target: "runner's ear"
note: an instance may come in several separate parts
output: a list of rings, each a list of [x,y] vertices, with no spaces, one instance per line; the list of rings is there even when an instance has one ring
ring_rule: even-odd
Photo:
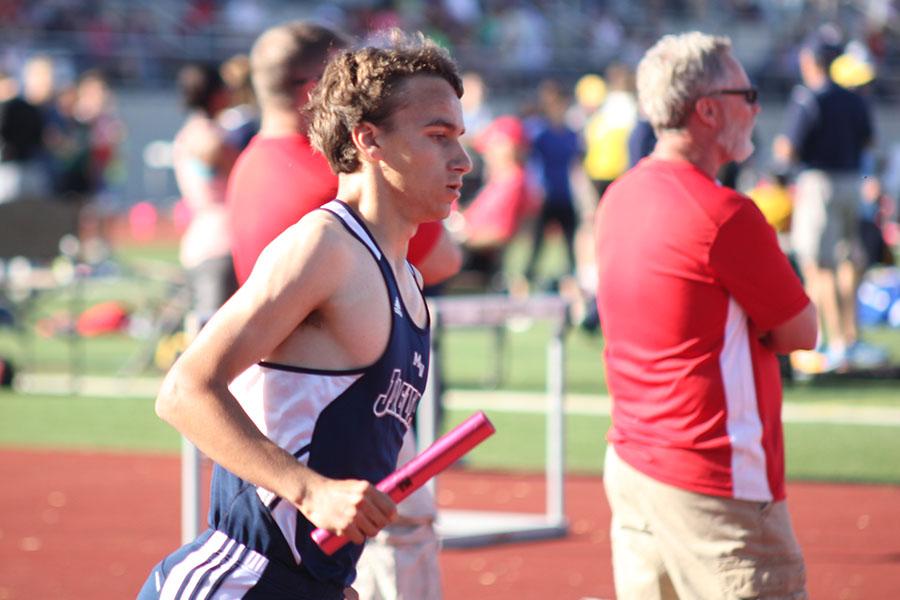
[[[378,127],[371,123],[363,121],[354,127],[352,134],[353,142],[357,149],[359,155],[359,159],[364,162],[375,162],[381,158],[381,149],[377,140]]]

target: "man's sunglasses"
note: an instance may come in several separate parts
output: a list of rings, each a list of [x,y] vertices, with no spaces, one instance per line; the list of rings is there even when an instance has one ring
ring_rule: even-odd
[[[751,87],[752,88],[734,89],[724,89],[711,92],[707,95],[737,95],[742,96],[747,104],[752,105],[757,104],[759,95],[758,89]]]

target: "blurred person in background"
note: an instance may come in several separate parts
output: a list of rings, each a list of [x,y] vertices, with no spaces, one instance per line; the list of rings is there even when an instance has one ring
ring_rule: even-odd
[[[40,110],[19,94],[18,82],[8,74],[0,70],[0,203],[31,197],[41,197],[50,191],[50,173],[43,158],[44,120]]]
[[[863,272],[873,267],[880,265],[890,266],[895,264],[895,260],[890,242],[889,244],[891,224],[895,222],[895,200],[886,194],[880,180],[876,176],[864,180],[862,188],[862,197],[860,213],[860,237],[865,257]]]
[[[104,74],[98,70],[89,70],[80,76],[77,83],[77,96],[74,112],[74,117],[88,129],[88,141],[90,161],[90,192],[93,197],[101,199],[115,192],[122,183],[124,176],[120,153],[120,147],[125,138],[126,133],[123,121],[117,116],[115,97]]]
[[[629,69],[623,64],[614,63],[606,69],[607,95],[598,109],[588,120],[585,126],[584,133],[586,152],[584,160],[584,169],[594,186],[600,201],[608,185],[629,167],[628,138],[637,121],[638,115],[637,103],[633,92],[632,75]]]
[[[786,504],[781,378],[777,355],[816,344],[817,314],[762,213],[749,198],[717,182],[716,174],[726,162],[745,160],[753,151],[752,132],[759,110],[756,91],[727,39],[696,32],[665,36],[649,49],[637,68],[639,103],[659,138],[653,153],[610,185],[598,209],[595,230],[598,271],[597,304],[605,341],[604,361],[612,408],[603,482],[612,512],[610,531],[616,596],[622,600],[668,599],[717,600],[724,598],[807,598],[805,567]]]
[[[574,103],[567,109],[566,122],[574,131],[583,131],[588,121],[602,105],[606,97],[607,87],[605,80],[597,74],[589,73],[579,78],[574,87]]]
[[[231,105],[219,116],[219,122],[227,131],[229,143],[241,151],[247,146],[252,138],[259,131],[259,113],[254,92],[252,87],[250,61],[248,56],[244,54],[237,54],[224,61],[220,68],[220,74],[230,93]]]
[[[628,156],[629,168],[634,167],[642,159],[653,152],[657,139],[649,120],[644,115],[639,113],[638,119],[631,131],[628,140]]]
[[[98,70],[90,70],[81,74],[74,84],[63,87],[55,96],[54,111],[55,118],[53,126],[49,127],[46,136],[55,166],[55,190],[62,199],[80,202],[100,200],[109,205],[113,200],[112,196],[124,178],[119,148],[125,137],[125,126],[116,114],[115,99],[104,74]]]
[[[886,351],[861,341],[858,328],[856,292],[859,286],[864,260],[859,231],[860,197],[863,178],[874,174],[871,150],[874,133],[871,112],[864,98],[832,81],[829,70],[832,63],[842,52],[840,33],[832,26],[825,25],[811,34],[800,51],[799,61],[802,84],[794,88],[781,131],[772,144],[774,158],[784,164],[796,165],[797,171],[791,233],[791,245],[802,273],[807,291],[821,311],[823,328],[819,343],[823,361],[819,370],[834,371],[879,366],[887,360]]]
[[[24,99],[40,111],[44,124],[39,157],[48,176],[52,187],[59,176],[59,164],[57,157],[60,151],[58,145],[60,137],[58,133],[66,128],[65,117],[60,114],[57,102],[59,92],[57,66],[53,58],[43,53],[31,57],[24,64],[22,70],[22,94]]]
[[[488,91],[487,86],[482,75],[474,71],[463,72],[464,95],[462,101],[466,131],[463,141],[473,161],[473,169],[464,179],[461,194],[461,202],[468,203],[485,181],[484,162],[476,146],[475,141],[479,135],[491,122],[493,118],[493,112],[487,98]]]
[[[46,126],[53,126],[58,119],[58,112],[55,105],[57,93],[57,76],[55,62],[49,55],[34,55],[25,62],[22,72],[22,92],[25,99],[31,104],[42,112]]]
[[[487,85],[482,75],[474,71],[466,71],[462,76],[464,87],[464,95],[461,100],[466,121],[466,136],[470,139],[476,138],[491,122],[493,118],[493,110],[489,103]]]
[[[885,165],[879,165],[870,176],[863,178],[859,216],[860,241],[864,251],[865,261],[862,268],[863,277],[869,268],[879,265],[894,265],[893,251],[890,244],[891,226],[894,220],[895,199],[886,190],[882,178],[887,176]],[[844,52],[831,63],[829,70],[832,80],[840,86],[857,93],[870,100],[876,78],[876,71],[869,51],[859,41],[852,41],[847,44]]]
[[[476,138],[474,145],[484,158],[485,183],[468,205],[451,215],[452,229],[465,250],[463,273],[477,277],[476,286],[496,292],[507,289],[509,282],[497,280],[503,277],[503,260],[504,252],[521,227],[524,221],[536,212],[540,204],[539,190],[525,166],[528,149],[527,134],[521,121],[512,115],[503,115],[491,122]]]
[[[40,158],[51,179],[51,184],[54,191],[59,191],[58,186],[63,166],[60,161],[60,156],[66,153],[67,136],[70,132],[72,116],[63,114],[58,103],[61,89],[61,81],[59,60],[44,54],[38,54],[28,59],[22,67],[22,86],[24,99],[40,110],[44,123],[42,146]]]
[[[776,232],[781,249],[790,257],[791,253],[789,236],[793,206],[792,192],[790,188],[787,173],[772,171],[761,174],[760,178],[751,189],[747,191],[747,196],[751,198]]]
[[[525,271],[525,278],[534,285],[537,267],[550,226],[557,226],[563,235],[566,260],[566,268],[556,281],[575,275],[577,264],[575,252],[575,236],[578,225],[578,218],[572,181],[574,170],[581,170],[582,147],[578,135],[566,124],[566,113],[569,105],[567,96],[559,82],[545,79],[538,88],[539,115],[530,122],[531,152],[529,166],[534,169],[542,190],[541,208],[534,225],[530,254]]]
[[[76,141],[79,152],[86,152],[86,187],[83,193],[84,206],[81,213],[83,254],[89,262],[96,263],[109,256],[108,236],[105,227],[109,215],[121,209],[125,175],[121,148],[126,136],[126,128],[117,113],[115,96],[104,73],[95,69],[82,73],[76,84],[76,97],[72,115],[75,122],[75,130],[79,133]]]
[[[576,233],[576,256],[578,260],[577,273],[579,285],[586,290],[591,290],[596,286],[592,284],[594,276],[592,216],[600,198],[588,172],[589,155],[593,152],[595,160],[597,156],[596,149],[590,146],[597,138],[590,138],[586,126],[596,118],[607,97],[608,88],[605,80],[599,75],[591,73],[579,78],[574,87],[574,103],[568,108],[566,120],[571,129],[579,133],[582,145],[585,149],[583,177],[577,175],[572,177],[572,184],[579,216],[579,223]],[[590,308],[593,304],[592,300],[586,305],[589,310],[596,310]],[[588,292],[586,296],[592,296],[592,292]]]
[[[576,254],[578,258],[577,280],[579,289],[572,305],[574,320],[587,332],[597,332],[599,323],[593,291],[596,287],[596,268],[594,252],[593,223],[596,209],[608,186],[629,167],[629,137],[636,124],[638,116],[637,102],[633,90],[633,74],[626,65],[614,62],[605,69],[605,93],[602,101],[584,125],[582,132],[585,154],[583,162],[584,173],[591,185],[591,202],[580,202],[580,221],[576,237]]]
[[[83,202],[87,199],[92,188],[90,137],[90,130],[88,124],[81,121],[77,116],[79,101],[78,85],[70,85],[62,88],[56,97],[56,107],[59,119],[55,127],[51,128],[47,135],[48,146],[53,148],[54,172],[54,189],[58,197],[68,201]]]
[[[186,120],[176,135],[173,144],[173,166],[178,187],[183,201],[190,213],[190,220],[181,240],[179,256],[182,266],[186,269],[192,294],[192,316],[197,322],[188,325],[188,329],[196,329],[202,326],[231,295],[237,287],[231,256],[231,240],[227,209],[225,204],[226,182],[237,155],[237,149],[227,142],[227,133],[217,121],[218,116],[229,104],[228,91],[215,65],[195,63],[184,66],[178,73],[178,85],[184,107],[189,111]]]

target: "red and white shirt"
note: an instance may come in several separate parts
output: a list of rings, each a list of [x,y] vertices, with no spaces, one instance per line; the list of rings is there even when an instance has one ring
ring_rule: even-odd
[[[691,164],[647,158],[615,182],[604,195],[595,224],[598,276],[597,303],[605,340],[606,379],[613,400],[612,425],[607,437],[622,460],[656,480],[693,492],[758,501],[781,500],[785,496],[780,373],[776,355],[760,343],[759,336],[798,314],[809,302],[799,280],[778,246],[775,234],[751,199],[720,184]]]

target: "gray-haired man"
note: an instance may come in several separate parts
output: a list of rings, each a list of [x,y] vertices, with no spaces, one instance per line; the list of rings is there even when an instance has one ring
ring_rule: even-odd
[[[598,309],[606,342],[604,356],[613,409],[604,480],[613,515],[611,531],[616,590],[619,599],[683,598],[715,600],[745,598],[806,598],[804,563],[785,504],[780,375],[776,354],[813,346],[816,336],[816,313],[760,211],[749,198],[716,182],[715,175],[723,163],[746,160],[754,148],[750,136],[759,109],[756,93],[726,38],[694,33],[663,37],[642,59],[637,74],[639,101],[659,140],[653,153],[611,185],[597,215]]]

